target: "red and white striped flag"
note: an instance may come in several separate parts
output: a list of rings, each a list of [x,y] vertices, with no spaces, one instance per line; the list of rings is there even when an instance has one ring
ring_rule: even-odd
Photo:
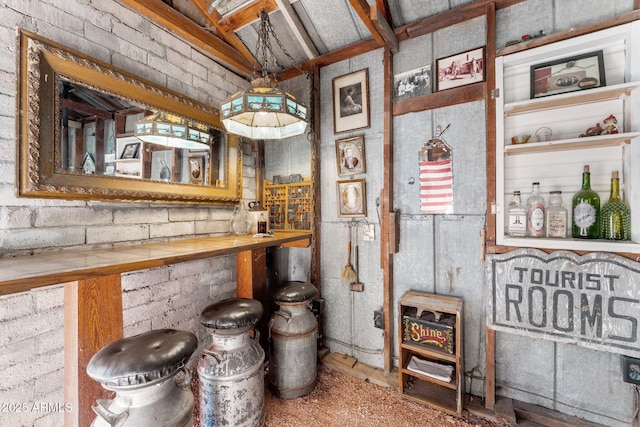
[[[438,161],[419,161],[420,196],[421,202],[421,212],[429,214],[453,214],[453,181],[452,164],[451,159]]]

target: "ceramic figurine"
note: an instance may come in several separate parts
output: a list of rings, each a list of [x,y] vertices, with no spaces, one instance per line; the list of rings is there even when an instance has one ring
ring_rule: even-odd
[[[603,121],[604,127],[604,129],[601,134],[617,134],[618,132],[617,125],[618,121],[614,115],[610,115]]]

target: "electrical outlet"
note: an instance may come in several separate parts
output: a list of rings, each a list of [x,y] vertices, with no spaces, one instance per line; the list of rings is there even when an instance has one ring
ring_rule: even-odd
[[[374,327],[381,329],[384,329],[384,314],[382,310],[375,310],[373,319],[374,321]]]
[[[634,358],[627,356],[622,355],[623,368],[623,372],[624,376],[623,381],[629,383],[640,385],[640,359]]]

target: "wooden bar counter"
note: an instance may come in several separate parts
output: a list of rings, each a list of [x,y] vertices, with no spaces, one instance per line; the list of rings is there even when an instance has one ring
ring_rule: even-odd
[[[101,386],[86,375],[86,367],[91,357],[104,346],[123,337],[121,274],[129,272],[224,255],[236,254],[237,274],[237,297],[255,298],[265,303],[267,293],[265,250],[270,247],[308,247],[311,242],[311,232],[274,232],[274,237],[256,238],[250,235],[246,236],[224,235],[96,249],[62,250],[34,255],[0,258],[0,295],[22,292],[49,285],[64,284],[64,301],[65,403],[71,403],[73,410],[65,414],[65,426],[88,426],[95,416],[91,409],[97,398],[109,397]]]

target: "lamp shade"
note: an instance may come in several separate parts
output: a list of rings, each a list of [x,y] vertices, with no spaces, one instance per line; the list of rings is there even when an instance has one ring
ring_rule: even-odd
[[[134,133],[135,136],[145,142],[161,145],[174,148],[199,149],[211,149],[210,142],[211,135],[206,127],[193,123],[185,123],[185,121],[177,116],[169,115],[154,114],[146,117],[136,123]]]
[[[251,87],[244,91],[238,92],[226,99],[221,106],[222,123],[229,132],[253,139],[282,139],[302,134],[306,130],[307,122],[307,107],[296,100],[294,96],[279,89],[275,83],[267,78],[259,78],[252,81]]]

